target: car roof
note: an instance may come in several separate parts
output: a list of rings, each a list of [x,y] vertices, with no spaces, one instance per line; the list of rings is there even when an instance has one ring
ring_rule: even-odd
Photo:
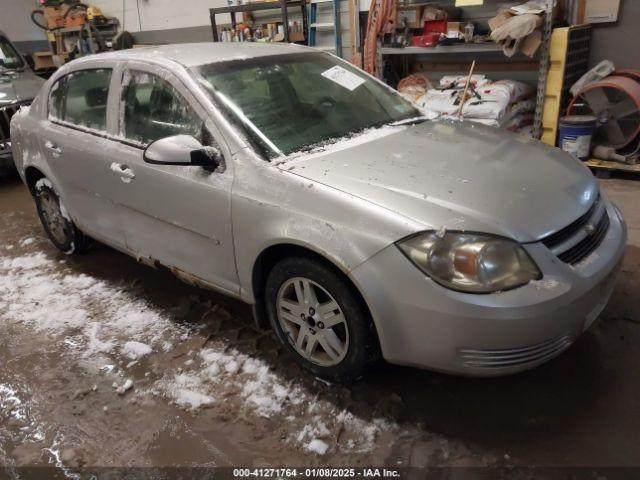
[[[167,45],[142,47],[94,55],[84,58],[96,60],[100,58],[116,60],[130,60],[135,59],[154,60],[161,64],[165,61],[174,61],[188,67],[226,61],[237,60],[283,54],[300,53],[314,51],[308,47],[292,44],[265,43],[245,42],[241,43],[221,42],[207,42],[200,43],[171,44]]]

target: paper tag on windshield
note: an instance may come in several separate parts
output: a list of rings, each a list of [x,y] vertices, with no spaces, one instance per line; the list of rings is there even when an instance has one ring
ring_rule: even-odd
[[[366,80],[353,73],[352,73],[340,66],[337,65],[325,71],[321,75],[329,79],[343,87],[351,91],[353,91],[365,82]]]

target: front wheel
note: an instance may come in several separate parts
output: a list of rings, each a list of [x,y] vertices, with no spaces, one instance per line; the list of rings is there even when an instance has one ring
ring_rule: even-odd
[[[350,382],[361,376],[369,362],[375,358],[375,337],[369,316],[361,305],[348,282],[338,273],[319,262],[308,258],[299,257],[282,260],[274,266],[267,279],[265,294],[267,312],[272,326],[283,344],[291,351],[302,366],[319,376],[338,382]]]
[[[79,253],[87,249],[89,240],[75,225],[69,216],[66,209],[54,187],[46,178],[42,178],[36,184],[34,190],[34,194],[37,212],[44,229],[52,243],[61,251],[66,254]]]

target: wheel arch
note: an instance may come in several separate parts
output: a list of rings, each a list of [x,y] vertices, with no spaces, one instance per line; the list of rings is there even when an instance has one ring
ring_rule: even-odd
[[[25,182],[32,196],[35,194],[35,186],[38,181],[43,178],[47,178],[45,174],[38,168],[33,166],[28,166],[25,170],[24,174],[25,176]]]
[[[257,326],[263,328],[268,328],[269,324],[264,303],[264,290],[267,277],[272,268],[281,260],[292,257],[304,257],[313,259],[326,266],[345,279],[361,307],[370,320],[379,345],[377,326],[370,309],[364,297],[356,285],[349,276],[345,267],[314,250],[305,246],[293,243],[277,243],[266,248],[259,254],[253,265],[251,283],[254,298],[253,311]]]

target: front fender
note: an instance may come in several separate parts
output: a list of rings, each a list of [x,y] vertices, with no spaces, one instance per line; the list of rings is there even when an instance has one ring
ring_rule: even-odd
[[[364,200],[319,183],[307,180],[278,168],[266,162],[257,163],[246,157],[238,159],[232,197],[232,215],[235,251],[242,299],[252,304],[255,300],[252,284],[253,267],[262,252],[274,245],[291,244],[305,248],[322,256],[346,274],[394,241],[420,230],[420,224]]]

